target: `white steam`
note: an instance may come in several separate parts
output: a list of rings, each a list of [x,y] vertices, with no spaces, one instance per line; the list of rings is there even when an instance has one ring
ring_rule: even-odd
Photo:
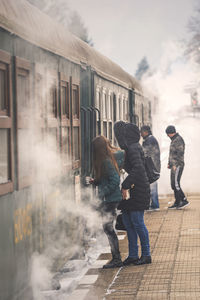
[[[102,222],[100,214],[97,210],[98,204],[98,200],[91,192],[91,188],[82,189],[81,191],[75,190],[74,175],[72,168],[67,171],[62,166],[71,166],[71,159],[66,163],[66,155],[61,155],[58,137],[57,127],[46,127],[46,116],[53,115],[53,107],[49,106],[54,83],[48,80],[49,85],[35,92],[35,99],[31,99],[34,104],[34,112],[29,110],[23,110],[23,114],[28,116],[29,123],[26,129],[19,130],[18,140],[19,148],[19,175],[31,175],[32,180],[31,193],[33,218],[32,237],[34,245],[34,252],[32,256],[30,270],[31,285],[33,290],[34,298],[38,300],[42,298],[40,291],[52,289],[52,278],[56,271],[61,268],[66,260],[78,254],[83,259],[87,256],[85,252],[85,247],[90,238],[96,236],[102,231]],[[77,183],[76,189],[79,189],[81,183]],[[81,194],[81,198],[78,200],[76,196]],[[80,199],[85,199],[82,203]]]
[[[160,67],[157,71],[153,73],[151,77],[144,78],[144,86],[148,88],[154,95],[158,95],[158,100],[153,102],[153,133],[160,143],[161,153],[161,177],[159,181],[159,194],[173,193],[170,186],[170,173],[167,167],[170,139],[165,135],[165,130],[168,125],[174,125],[179,133],[185,141],[186,146],[185,155],[185,167],[182,178],[181,183],[182,188],[185,193],[200,191],[199,179],[198,178],[199,174],[200,156],[199,157],[200,137],[199,132],[200,126],[199,117],[198,115],[194,116],[192,112],[190,95],[186,91],[186,87],[193,83],[197,84],[199,81],[199,69],[192,60],[188,61],[184,55],[184,46],[180,43],[170,41],[164,45],[162,58],[160,62]]]

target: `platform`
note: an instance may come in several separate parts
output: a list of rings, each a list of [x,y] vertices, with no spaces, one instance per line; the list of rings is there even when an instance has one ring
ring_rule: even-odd
[[[160,198],[160,211],[145,212],[145,222],[149,231],[152,257],[152,264],[139,266],[131,266],[108,270],[102,269],[102,265],[111,258],[111,253],[102,253],[95,264],[88,271],[77,288],[68,299],[73,300],[77,299],[92,300],[129,300],[133,299],[142,300],[148,300],[152,299],[159,300],[176,300],[195,300],[200,299],[200,195],[187,195],[190,205],[184,209],[180,210],[168,210],[169,202],[173,202],[172,196]],[[123,232],[119,232],[120,248],[123,260],[127,257],[127,238]]]

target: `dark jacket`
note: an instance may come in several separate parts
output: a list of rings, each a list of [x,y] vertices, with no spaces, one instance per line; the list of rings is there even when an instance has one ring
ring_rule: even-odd
[[[169,168],[172,168],[174,166],[179,166],[183,167],[184,165],[184,160],[185,144],[183,139],[177,132],[171,139],[171,141],[169,153],[169,158],[168,162]]]
[[[144,210],[149,208],[150,196],[150,186],[145,169],[144,164],[144,153],[141,145],[139,144],[140,134],[138,127],[136,125],[129,123],[125,123],[119,120],[114,127],[115,135],[117,139],[119,144],[125,151],[125,161],[124,168],[128,175],[122,184],[122,189],[130,189],[130,199],[122,201],[122,206],[119,207],[119,209],[131,211]]]
[[[122,197],[120,189],[120,176],[114,166],[111,162],[110,159],[106,159],[103,163],[102,169],[103,168],[104,175],[100,180],[98,184],[98,195],[100,199],[106,202],[118,202],[122,200]],[[124,151],[118,150],[114,155],[118,165],[119,169],[121,169],[124,163]]]
[[[151,134],[149,134],[149,135],[143,138],[143,144],[142,144],[145,156],[149,156],[151,157],[158,172],[160,172],[161,167],[160,156],[160,150],[158,142],[156,138]]]

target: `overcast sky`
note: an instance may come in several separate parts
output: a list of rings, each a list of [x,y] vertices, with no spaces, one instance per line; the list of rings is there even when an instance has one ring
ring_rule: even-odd
[[[139,61],[146,55],[151,67],[159,66],[159,60],[162,54],[166,42],[184,38],[187,33],[187,27],[188,20],[192,13],[197,0],[170,0],[166,1],[162,0],[68,0],[70,9],[75,10],[80,14],[87,29],[88,27],[89,35],[93,40],[95,48],[108,57],[119,64],[123,68],[130,73],[134,75]]]

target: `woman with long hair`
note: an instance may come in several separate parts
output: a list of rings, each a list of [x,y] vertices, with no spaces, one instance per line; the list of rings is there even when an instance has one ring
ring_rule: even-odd
[[[116,209],[118,205],[122,198],[120,187],[120,169],[122,168],[124,160],[124,152],[112,146],[107,138],[103,136],[98,136],[92,141],[93,159],[93,166],[95,178],[93,182],[95,184],[98,186],[98,196],[100,200],[100,209],[103,219],[103,228],[108,238],[109,243],[111,248],[112,260],[102,267],[107,268],[121,267],[122,265],[121,257],[119,249],[119,245],[117,236],[113,226],[113,223],[116,218]]]

